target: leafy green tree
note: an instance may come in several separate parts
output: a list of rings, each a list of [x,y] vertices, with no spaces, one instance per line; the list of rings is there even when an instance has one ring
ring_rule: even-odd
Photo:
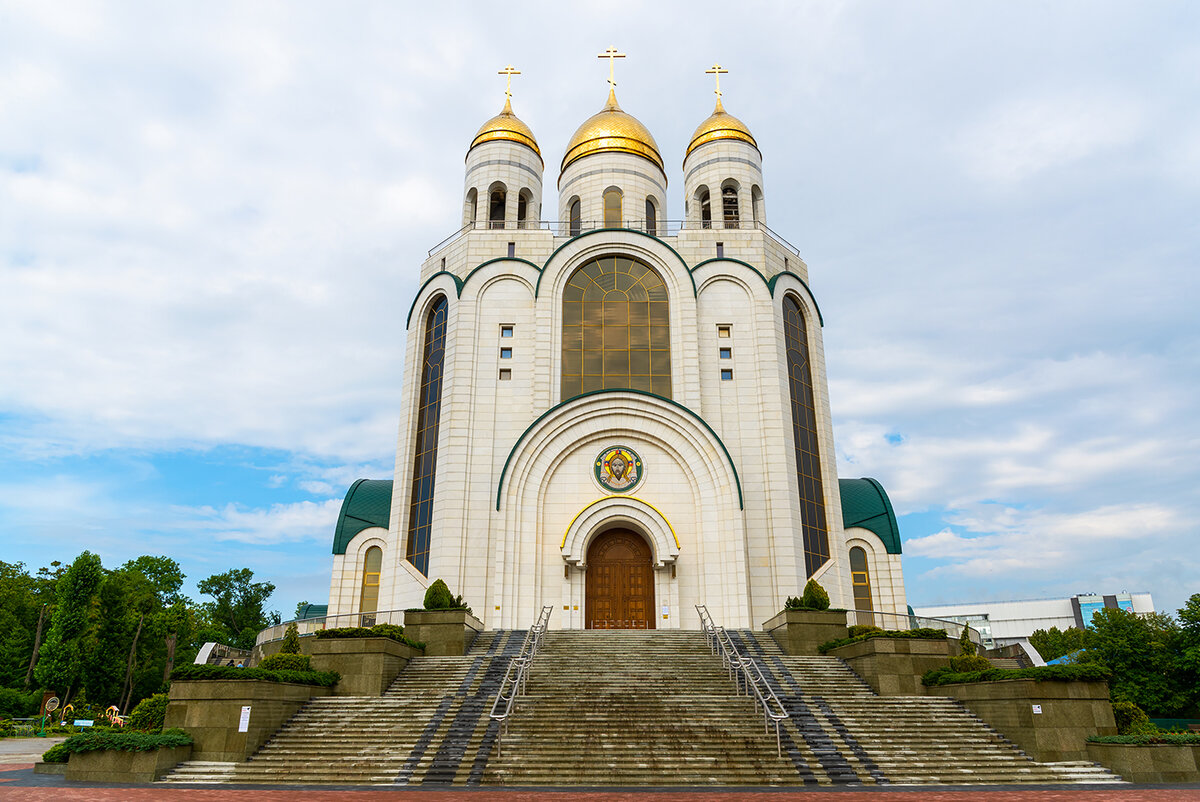
[[[87,638],[90,633],[93,602],[103,580],[103,570],[100,557],[85,550],[60,577],[56,589],[56,604],[47,636],[41,647],[35,673],[37,681],[44,687],[56,689],[64,693],[64,699],[69,699],[72,691],[78,688],[81,680],[86,656]]]
[[[1084,630],[1074,627],[1070,627],[1064,630],[1059,630],[1055,625],[1048,630],[1042,629],[1035,630],[1029,640],[1044,660],[1052,660],[1078,651],[1084,648]]]
[[[1188,717],[1200,717],[1200,593],[1192,595],[1178,611],[1178,680],[1184,686],[1192,689],[1188,701],[1188,708],[1186,712]]]
[[[1085,650],[1081,657],[1083,662],[1099,662],[1112,670],[1113,676],[1109,684],[1111,698],[1115,701],[1129,701],[1153,716],[1173,717],[1187,707],[1189,694],[1186,689],[1180,688],[1174,675],[1178,660],[1177,652],[1179,627],[1170,616],[1160,614],[1140,615],[1117,608],[1108,608],[1097,611],[1093,616],[1091,628],[1085,635]]]
[[[201,608],[205,616],[205,625],[196,637],[202,637],[246,649],[253,648],[257,633],[266,627],[279,623],[278,612],[267,613],[264,609],[264,604],[274,591],[276,586],[269,582],[253,582],[253,570],[242,568],[211,576],[200,582],[198,588],[202,594],[212,597],[213,601],[204,603]]]
[[[54,584],[51,580],[29,574],[22,563],[8,563],[0,561],[0,687],[25,688],[32,683],[31,669],[36,658],[36,649],[40,646],[39,637],[44,637],[50,623],[49,613],[54,599]]]

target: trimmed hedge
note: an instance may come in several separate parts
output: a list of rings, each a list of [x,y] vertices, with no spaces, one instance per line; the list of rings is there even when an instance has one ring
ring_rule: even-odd
[[[151,751],[161,748],[169,748],[193,744],[193,738],[183,730],[170,729],[159,733],[149,733],[133,731],[89,732],[72,736],[61,744],[48,750],[42,757],[47,762],[67,762],[54,750],[61,749],[63,753],[82,753],[96,751]]]
[[[162,732],[165,714],[169,699],[168,694],[160,693],[143,699],[131,712],[125,724],[133,730],[153,732]]]
[[[1182,732],[1161,731],[1157,732],[1124,735],[1094,736],[1087,737],[1089,742],[1100,743],[1138,745],[1154,744],[1175,745],[1200,745],[1200,732]]]
[[[946,630],[942,629],[919,628],[915,629],[895,631],[889,630],[870,631],[857,636],[829,641],[820,645],[818,650],[822,655],[835,648],[853,643],[861,642],[876,638],[936,640],[942,640],[948,637]]]
[[[272,670],[257,668],[238,668],[230,666],[204,665],[192,665],[177,666],[171,673],[171,681],[248,680],[260,680],[272,682],[283,682],[328,687],[335,685],[340,679],[338,672]]]
[[[263,659],[256,668],[275,671],[311,671],[312,669],[309,656],[296,653],[280,652]]]
[[[412,647],[423,650],[425,646],[424,642],[415,641],[403,634],[403,627],[390,624],[379,624],[372,627],[348,627],[318,630],[315,634],[318,639],[351,638],[385,637]]]
[[[1002,669],[994,668],[982,671],[966,672],[956,672],[948,667],[934,669],[926,673],[922,679],[923,685],[930,686],[976,682],[988,682],[1019,679],[1027,679],[1043,681],[1107,681],[1113,673],[1106,667],[1095,663],[1078,665],[1052,665],[1020,669]]]

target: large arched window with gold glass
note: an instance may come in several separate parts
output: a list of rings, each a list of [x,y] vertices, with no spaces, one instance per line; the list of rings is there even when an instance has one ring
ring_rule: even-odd
[[[421,574],[428,575],[428,570],[440,411],[448,306],[446,296],[439,296],[432,304],[426,320],[421,381],[417,402],[418,412],[406,558]]]
[[[378,609],[381,570],[383,553],[381,547],[373,546],[367,549],[364,557],[359,611],[362,617],[361,626],[374,626],[375,613]]]
[[[628,257],[606,256],[584,263],[571,276],[563,292],[562,399],[567,399],[585,392],[604,389],[632,389],[648,391],[667,398],[671,397],[671,380],[668,295],[663,279],[649,266]]]
[[[804,314],[798,301],[792,295],[786,295],[783,300],[784,332],[790,396],[795,460],[803,529],[803,542],[807,575],[812,576],[829,558],[828,539],[816,421],[812,374]]]
[[[857,612],[857,623],[861,625],[874,625],[874,616],[869,612],[862,611],[873,611],[870,578],[867,557],[864,549],[858,546],[850,548],[849,555],[854,603],[854,608]]]

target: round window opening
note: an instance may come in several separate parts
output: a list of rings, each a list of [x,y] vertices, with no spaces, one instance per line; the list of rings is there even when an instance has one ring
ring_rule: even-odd
[[[612,446],[601,452],[596,459],[594,467],[595,476],[600,485],[609,491],[619,493],[631,491],[641,480],[643,472],[642,461],[635,451],[625,446]]]

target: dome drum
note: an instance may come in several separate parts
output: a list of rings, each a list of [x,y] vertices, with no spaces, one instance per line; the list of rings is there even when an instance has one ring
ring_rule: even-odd
[[[537,144],[530,129],[512,113],[511,104],[506,101],[503,112],[483,125],[467,150],[462,223],[480,228],[513,229],[536,226],[541,215],[542,189],[544,166]]]

